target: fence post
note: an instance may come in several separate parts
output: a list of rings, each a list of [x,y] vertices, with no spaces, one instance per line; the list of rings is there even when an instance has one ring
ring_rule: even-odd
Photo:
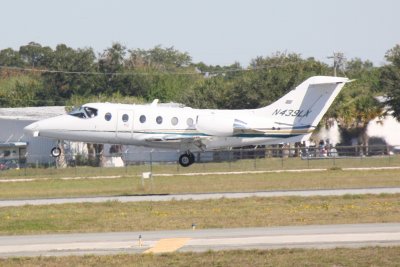
[[[228,161],[229,163],[229,171],[231,171],[232,159],[232,151],[230,148],[229,153]]]
[[[150,171],[152,174],[152,152],[153,152],[151,149],[150,154]]]
[[[75,176],[77,176],[77,165],[76,156],[74,156],[74,160],[75,170]]]
[[[256,152],[256,146],[254,149],[254,154],[253,152],[254,158],[254,169],[255,171],[257,167],[256,164],[257,157]]]
[[[180,167],[179,160],[180,154],[178,149],[177,152],[177,156],[176,157],[178,160],[176,161],[177,169],[177,173],[181,172],[180,171]]]

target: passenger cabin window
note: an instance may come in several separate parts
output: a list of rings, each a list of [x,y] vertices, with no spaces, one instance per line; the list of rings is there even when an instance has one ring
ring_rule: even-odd
[[[106,121],[110,121],[112,117],[111,112],[110,114],[109,112],[105,114],[105,119]]]
[[[145,115],[141,115],[139,119],[141,123],[147,122],[146,121],[146,116]]]
[[[129,116],[127,114],[123,114],[122,119],[123,122],[127,122],[129,120]]]
[[[190,128],[191,127],[194,125],[194,122],[192,118],[188,118],[187,120],[187,124]]]
[[[74,110],[69,113],[69,115],[74,116],[79,118],[83,118],[86,119],[96,117],[98,114],[98,110],[94,108],[88,107],[79,107],[79,108]]]
[[[163,120],[164,119],[160,116],[157,116],[156,120],[157,124],[161,124]]]
[[[178,118],[177,117],[173,117],[171,120],[171,124],[174,126],[176,126],[178,123]]]

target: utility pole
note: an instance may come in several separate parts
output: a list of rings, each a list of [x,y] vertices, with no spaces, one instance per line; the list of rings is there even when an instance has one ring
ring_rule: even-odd
[[[335,52],[332,54],[334,55],[326,58],[333,59],[334,61],[334,63],[333,67],[334,71],[334,76],[337,76],[337,71],[338,69],[342,69],[343,74],[344,72],[344,67],[346,59],[344,56],[344,53],[340,52]]]

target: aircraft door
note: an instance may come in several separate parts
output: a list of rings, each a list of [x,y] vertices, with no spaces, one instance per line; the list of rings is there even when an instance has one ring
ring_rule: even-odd
[[[116,128],[117,126],[116,133],[116,137],[121,141],[129,142],[131,140],[133,132],[133,123],[134,119],[133,114],[134,116],[133,111],[127,110],[119,110],[118,113],[117,123]]]

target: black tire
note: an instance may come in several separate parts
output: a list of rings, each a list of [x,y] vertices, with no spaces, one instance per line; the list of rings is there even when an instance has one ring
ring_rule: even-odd
[[[53,149],[52,147],[51,153],[52,157],[55,157],[56,158],[60,156],[61,154],[61,149],[58,147],[54,147]]]
[[[191,157],[190,154],[182,154],[179,158],[179,163],[182,167],[186,167],[190,166],[193,162]]]

